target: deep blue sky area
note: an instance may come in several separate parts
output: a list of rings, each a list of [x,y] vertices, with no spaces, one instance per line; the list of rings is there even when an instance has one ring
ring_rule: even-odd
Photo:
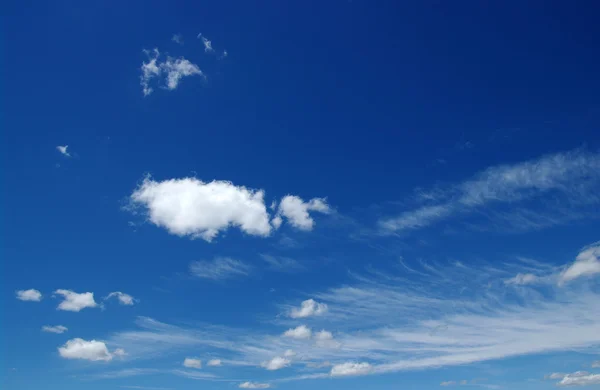
[[[2,5],[0,70],[1,240],[1,389],[110,389],[183,390],[195,388],[368,389],[462,387],[549,389],[559,386],[597,386],[600,382],[600,259],[600,24],[600,4],[593,1],[341,1],[20,1],[10,0]],[[143,94],[144,81],[153,91]]]

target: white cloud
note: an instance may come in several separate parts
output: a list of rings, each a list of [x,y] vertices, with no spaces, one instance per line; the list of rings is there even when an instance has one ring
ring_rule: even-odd
[[[295,339],[310,339],[312,334],[311,330],[306,326],[305,325],[301,325],[297,327],[292,329],[288,329],[284,334],[284,336]]]
[[[291,362],[289,359],[282,357],[274,357],[274,358],[268,361],[262,363],[261,366],[267,369],[268,370],[278,370],[285,367],[289,366]]]
[[[190,368],[194,368],[198,369],[202,368],[202,364],[201,360],[194,358],[185,358],[183,364],[185,367]]]
[[[113,356],[121,358],[125,357],[127,354],[125,350],[121,348],[118,348],[114,350],[112,354]]]
[[[29,289],[27,290],[22,290],[16,291],[16,295],[17,299],[24,301],[32,301],[37,302],[41,301],[42,297],[42,296],[41,292],[35,289]]]
[[[63,346],[58,348],[60,356],[67,359],[80,359],[92,361],[108,361],[112,360],[113,356],[109,351],[104,342],[93,340],[87,341],[80,338],[76,338],[67,341]]]
[[[210,40],[203,36],[201,36],[202,41],[204,46],[205,52],[213,52],[214,50],[212,47],[212,43]]]
[[[156,48],[152,51],[144,51],[148,57],[148,61],[143,63],[141,67],[141,72],[140,81],[144,96],[148,96],[154,91],[150,85],[153,79],[159,79],[164,77],[165,87],[169,90],[175,90],[183,77],[198,75],[203,77],[203,73],[197,65],[184,58],[174,58],[167,56],[165,60],[161,61],[160,56],[160,52]]]
[[[556,372],[551,374],[547,376],[546,375],[546,379],[553,379],[553,380],[565,378],[564,377],[569,374],[565,373]]]
[[[600,368],[600,360],[592,362],[591,367],[594,368]]]
[[[148,62],[143,62],[141,68],[142,74],[140,77],[140,81],[142,88],[144,96],[148,96],[153,92],[153,88],[150,85],[150,81],[154,78],[158,77],[161,72],[160,66],[158,63],[159,51],[155,48],[152,53],[148,51],[144,51],[148,57]]]
[[[319,303],[312,299],[309,299],[302,302],[300,308],[293,308],[290,312],[289,316],[292,318],[303,318],[325,314],[328,310],[327,305],[323,303]]]
[[[284,352],[284,357],[289,358],[296,356],[296,354],[293,350],[289,349]]]
[[[77,293],[70,290],[60,289],[53,293],[64,297],[64,299],[59,305],[56,309],[67,311],[79,312],[81,310],[85,308],[93,308],[98,306],[94,299],[94,294],[90,292],[82,293]]]
[[[264,192],[260,190],[253,190],[224,181],[216,181],[205,183],[195,178],[173,179],[159,182],[146,178],[143,182],[131,195],[131,199],[134,204],[144,206],[147,210],[150,221],[157,226],[166,228],[172,235],[198,237],[210,242],[221,232],[233,226],[240,228],[246,234],[261,236],[267,236],[272,232],[268,214],[264,201]]]
[[[561,275],[559,280],[559,284],[563,284],[578,278],[588,276],[592,276],[600,273],[600,243],[598,243],[581,251],[578,255],[574,263],[567,268]]]
[[[322,213],[329,213],[331,210],[327,204],[325,199],[321,198],[313,198],[308,202],[304,202],[300,197],[292,195],[283,196],[278,208],[278,215],[285,217],[292,226],[302,230],[313,230],[314,222],[308,211],[314,211]],[[273,221],[276,228],[281,224],[281,219]]]
[[[60,145],[55,148],[60,152],[60,153],[67,157],[71,157],[71,156],[68,151],[68,145],[60,146]]]
[[[261,258],[268,264],[272,270],[283,272],[291,272],[303,270],[304,267],[297,261],[294,259],[287,257],[278,256],[278,257],[270,255],[264,254],[260,254]]]
[[[115,297],[117,298],[120,304],[125,305],[132,305],[135,303],[135,299],[130,295],[122,292],[116,291],[118,292],[112,292],[104,299],[106,300]]]
[[[212,367],[220,366],[222,365],[222,361],[219,359],[212,359],[207,362],[207,366]]]
[[[440,383],[440,386],[453,386],[457,384],[455,381],[445,381]]]
[[[248,382],[244,382],[239,385],[239,388],[250,389],[264,389],[272,387],[270,385],[265,383]]]
[[[334,365],[330,371],[331,376],[348,376],[363,375],[367,374],[372,370],[372,366],[368,363],[365,362],[361,363],[346,362],[346,363]]]
[[[190,264],[190,271],[194,276],[207,279],[218,280],[230,278],[238,276],[244,276],[249,274],[251,267],[240,261],[234,259],[223,257],[218,257],[211,261],[197,261]]]
[[[199,67],[188,60],[184,58],[180,58],[174,59],[170,57],[167,57],[167,60],[161,65],[161,69],[166,73],[167,87],[170,91],[176,89],[179,84],[180,80],[184,77],[196,75],[202,76],[203,74]]]
[[[315,334],[315,340],[322,341],[326,341],[331,340],[333,339],[333,335],[331,332],[324,330],[320,331]]]
[[[68,328],[62,325],[53,326],[49,326],[47,325],[42,327],[42,331],[45,332],[52,333],[61,334],[69,330],[68,329]]]
[[[181,34],[174,34],[171,40],[176,43],[182,45],[183,45],[183,38]]]
[[[553,191],[578,202],[571,203],[599,202],[599,198],[595,194],[595,190],[600,184],[600,155],[576,150],[570,152],[544,156],[538,159],[511,165],[503,165],[489,168],[471,179],[458,184],[436,195],[437,204],[424,206],[405,212],[394,218],[387,218],[380,221],[380,227],[386,231],[401,231],[426,227],[453,215],[462,214],[496,203],[515,203],[541,196]],[[532,215],[530,211],[513,215],[516,223],[529,224],[532,228],[557,223],[550,217]]]
[[[507,284],[514,285],[526,285],[536,283],[539,279],[539,277],[533,274],[529,273],[520,273],[515,276],[509,279],[505,280],[506,285]]]
[[[600,374],[591,374],[587,372],[583,371],[579,371],[574,373],[565,375],[560,382],[557,383],[557,386],[565,387],[572,386],[583,386],[600,385]]]

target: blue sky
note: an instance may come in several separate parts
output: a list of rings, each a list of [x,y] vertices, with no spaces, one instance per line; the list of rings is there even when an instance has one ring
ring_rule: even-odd
[[[130,389],[163,390],[257,388],[300,389],[433,389],[437,388],[550,389],[559,386],[594,387],[600,383],[600,109],[597,4],[553,2],[487,4],[483,2],[377,2],[332,0],[324,2],[97,2],[8,2],[3,13],[2,154],[2,323],[1,384],[3,389]]]

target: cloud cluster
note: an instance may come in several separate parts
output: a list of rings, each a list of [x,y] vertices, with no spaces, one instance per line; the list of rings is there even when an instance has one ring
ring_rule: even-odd
[[[54,292],[55,295],[60,295],[65,299],[61,302],[56,309],[66,311],[78,312],[85,308],[94,308],[98,306],[94,299],[94,294],[91,292],[81,293],[77,293],[71,290],[59,289]]]
[[[16,298],[22,301],[30,301],[37,302],[41,301],[42,297],[42,296],[41,292],[35,289],[30,289],[26,290],[22,290],[16,291]]]
[[[60,356],[66,359],[77,359],[93,361],[110,361],[116,356],[121,356],[125,355],[125,351],[122,349],[115,350],[114,353],[110,353],[105,343],[104,342],[95,340],[87,341],[80,338],[76,338],[67,341],[63,346],[58,348]]]
[[[361,363],[347,362],[346,363],[338,364],[333,366],[330,372],[331,376],[350,376],[363,375],[367,374],[372,371],[372,367],[369,363],[363,362]]]
[[[291,364],[291,360],[288,359],[284,357],[274,357],[274,358],[268,361],[262,363],[261,366],[267,369],[272,371],[281,369],[285,367],[287,367]]]
[[[300,325],[300,326],[290,329],[284,332],[284,336],[287,337],[300,340],[309,339],[310,339],[312,335],[312,331],[306,326],[304,325]]]
[[[197,65],[184,58],[175,58],[168,56],[163,60],[157,48],[151,51],[144,51],[148,58],[147,62],[142,63],[140,81],[144,97],[149,95],[155,90],[151,86],[152,80],[157,79],[163,79],[162,83],[165,88],[169,90],[173,90],[177,88],[182,78],[196,75],[199,76],[205,76]]]
[[[281,215],[285,216],[292,226],[305,230],[313,228],[314,221],[308,214],[308,210],[323,212],[329,209],[322,199],[314,199],[305,204],[299,197],[285,196],[280,205],[280,213],[271,221],[264,199],[264,191],[251,189],[225,181],[204,182],[195,178],[174,179],[159,181],[146,178],[130,197],[132,207],[143,207],[147,212],[149,221],[155,225],[167,229],[171,234],[203,239],[210,242],[221,233],[232,227],[238,228],[243,232],[249,235],[266,237],[270,235],[273,228],[281,225]]]

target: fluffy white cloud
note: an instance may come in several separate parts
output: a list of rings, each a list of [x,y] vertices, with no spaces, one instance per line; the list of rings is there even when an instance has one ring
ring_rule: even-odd
[[[112,360],[113,356],[109,351],[104,342],[93,340],[87,341],[80,338],[76,338],[67,341],[63,346],[58,348],[60,356],[67,359],[80,359],[92,361],[108,361]]]
[[[600,374],[591,374],[585,371],[578,371],[571,374],[565,374],[561,381],[557,383],[557,386],[561,386],[565,387],[570,386],[583,386],[600,385]]]
[[[335,348],[340,347],[340,343],[334,340],[333,334],[331,332],[324,330],[322,330],[314,334],[314,340],[316,341],[316,345],[323,348]]]
[[[183,364],[185,367],[190,368],[194,368],[199,369],[202,367],[202,363],[201,360],[194,358],[185,358]]]
[[[16,291],[16,295],[17,299],[24,301],[31,301],[38,302],[42,299],[42,295],[41,292],[35,289],[30,289],[26,290],[22,290]]]
[[[69,330],[68,329],[68,328],[62,325],[53,326],[49,326],[47,325],[42,327],[42,331],[45,332],[52,333],[61,334]]]
[[[312,299],[309,299],[302,302],[300,308],[293,308],[290,312],[289,316],[292,318],[304,318],[319,315],[326,313],[328,309],[327,305],[323,303],[319,303]]]
[[[586,276],[591,276],[600,273],[600,243],[589,247],[580,252],[576,258],[575,262],[564,271],[560,276],[559,283],[562,284],[566,283],[578,278]]]
[[[81,310],[85,308],[93,308],[98,306],[94,299],[94,294],[90,292],[82,293],[77,293],[70,290],[60,289],[53,293],[64,297],[64,299],[59,305],[57,309],[67,311],[79,312]]]
[[[372,370],[372,366],[368,363],[364,362],[360,363],[347,362],[342,364],[334,365],[331,370],[330,375],[333,376],[346,376],[363,375],[367,374]]]
[[[212,367],[220,366],[222,365],[222,361],[219,359],[212,359],[207,362],[207,366]]]
[[[264,201],[264,192],[260,190],[253,190],[224,181],[215,181],[206,183],[194,178],[173,179],[159,182],[147,178],[131,195],[131,201],[146,208],[151,222],[158,226],[165,228],[172,234],[183,236],[199,237],[209,241],[213,239],[221,232],[232,226],[238,227],[244,232],[251,235],[267,236],[272,232],[268,214]]]
[[[148,51],[144,51],[148,57],[148,62],[143,62],[141,69],[142,74],[140,80],[144,96],[147,96],[153,92],[153,89],[150,85],[152,80],[156,78],[160,78],[164,77],[167,90],[175,90],[179,84],[180,80],[184,77],[196,75],[203,76],[202,72],[197,65],[184,58],[176,58],[168,57],[163,61],[160,60],[160,52],[155,48],[152,52]]]
[[[121,292],[116,291],[118,292],[112,292],[104,299],[106,300],[115,297],[117,298],[120,304],[125,305],[133,305],[135,301],[135,300],[131,295]]]
[[[239,388],[250,389],[263,389],[270,388],[270,385],[266,383],[246,382],[239,384]]]
[[[291,362],[289,359],[282,357],[276,357],[272,359],[263,363],[260,365],[268,370],[278,370],[285,367],[289,366]]]
[[[321,198],[313,198],[308,202],[304,202],[300,197],[292,195],[288,195],[283,197],[279,205],[278,212],[278,216],[282,216],[286,218],[291,225],[302,230],[313,230],[314,222],[308,211],[314,211],[322,213],[329,213],[331,210],[327,204],[325,199]],[[277,228],[282,223],[281,219],[272,221]]]
[[[68,151],[68,145],[60,146],[60,145],[56,147],[56,148],[60,153],[67,157],[69,157],[71,156]]]
[[[289,329],[284,333],[284,336],[295,339],[309,339],[311,338],[312,332],[308,327],[304,325],[299,326],[295,328]]]
[[[113,351],[112,355],[116,357],[122,358],[127,355],[127,354],[124,349],[120,348],[118,348]]]
[[[194,276],[207,279],[218,280],[247,275],[250,271],[251,267],[240,261],[234,259],[222,257],[218,257],[211,261],[197,261],[190,264],[190,271]]]

